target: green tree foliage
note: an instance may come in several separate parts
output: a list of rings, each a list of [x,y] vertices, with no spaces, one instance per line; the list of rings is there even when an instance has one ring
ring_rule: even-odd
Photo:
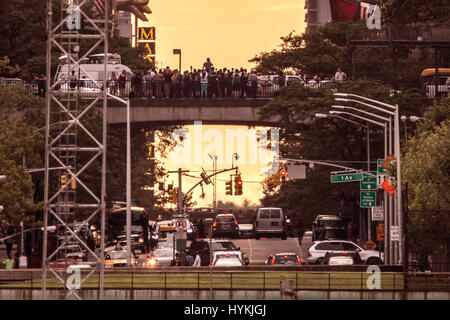
[[[4,206],[5,210],[0,214],[2,218],[16,224],[23,220],[28,226],[34,223],[34,217],[24,215],[28,210],[35,210],[36,205],[33,204],[33,184],[30,175],[25,171],[26,167],[22,165],[25,160],[27,167],[39,167],[43,164],[39,155],[42,151],[42,135],[33,131],[35,128],[29,126],[23,122],[18,120],[12,122],[4,120],[0,121],[0,166],[1,174],[5,174],[7,177],[6,181],[0,183],[0,204]]]
[[[396,24],[421,23],[446,23],[450,22],[450,4],[448,1],[436,0],[410,0],[406,1],[402,0],[381,0],[382,16],[383,21],[387,23]]]
[[[260,116],[263,120],[276,119],[281,120],[280,133],[280,157],[299,159],[334,161],[338,164],[357,169],[367,169],[366,132],[364,128],[337,118],[318,119],[314,117],[315,113],[328,113],[332,104],[339,104],[333,101],[332,90],[318,89],[292,85],[282,89],[279,97],[274,99],[261,109]],[[308,225],[316,215],[325,213],[336,214],[341,211],[344,216],[357,219],[358,207],[356,202],[359,198],[359,183],[330,184],[330,171],[336,171],[340,169],[316,165],[313,169],[309,169],[306,180],[289,180],[281,187],[279,174],[267,177],[263,184],[264,198],[260,200],[264,206],[274,205],[283,207],[289,215],[300,217]],[[392,91],[388,88],[369,81],[350,81],[337,85],[336,91],[354,93],[391,104],[399,104],[402,114],[412,114],[421,115],[423,111],[423,95],[415,90],[406,91],[396,95],[392,95]],[[371,160],[384,157],[384,128],[370,124],[370,148]],[[361,105],[346,103],[346,105],[361,109]],[[359,122],[358,118],[343,117]]]
[[[366,79],[403,88],[408,87],[420,87],[420,74],[422,70],[434,66],[434,50],[428,49],[401,48],[351,47],[347,46],[347,26],[355,22],[341,22],[337,23],[329,23],[315,30],[311,30],[302,34],[291,33],[281,38],[280,49],[269,52],[263,52],[249,61],[255,63],[258,71],[264,74],[278,73],[282,70],[312,77],[316,74],[323,79],[332,78],[339,66],[351,79]],[[445,58],[448,54],[447,48],[439,49],[438,56],[438,64],[445,64]]]
[[[427,254],[447,243],[450,239],[449,231],[450,227],[450,200],[448,192],[450,188],[449,178],[450,166],[450,98],[442,100],[439,105],[435,105],[435,109],[427,116],[424,122],[418,129],[418,134],[409,141],[407,150],[402,163],[402,171],[403,183],[408,185],[408,199],[409,216],[408,233],[411,245],[416,251]]]

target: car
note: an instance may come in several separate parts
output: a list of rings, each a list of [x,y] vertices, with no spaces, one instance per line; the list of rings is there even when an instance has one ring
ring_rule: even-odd
[[[186,253],[195,258],[197,254],[200,255],[201,261],[201,266],[209,266],[211,258],[210,255],[210,240],[212,244],[213,254],[213,262],[214,260],[214,254],[221,253],[228,253],[232,252],[240,255],[242,261],[247,265],[249,264],[249,260],[245,252],[241,252],[240,247],[236,247],[232,241],[223,239],[219,240],[215,239],[202,239],[198,240],[192,241]]]
[[[312,241],[323,240],[335,240],[333,239],[342,240],[346,240],[347,234],[345,229],[343,220],[335,215],[318,215],[313,223],[312,229],[313,233]]]
[[[143,233],[136,232],[132,232],[131,235],[131,247],[134,254],[136,250],[140,250],[141,253],[145,253],[149,252],[148,241],[146,242],[142,234]],[[115,240],[117,242],[121,242],[121,246],[124,241],[126,246],[126,233],[124,232],[118,236]]]
[[[304,232],[303,238],[311,238],[312,240],[312,231],[310,230]]]
[[[239,238],[239,224],[238,222],[233,214],[217,214],[212,225],[212,237],[214,238],[220,236],[228,236],[234,238]]]
[[[147,267],[164,266],[170,266],[175,257],[173,247],[167,246],[159,246],[154,250],[153,250],[150,256],[147,260]]]
[[[381,264],[384,260],[384,254],[374,250],[365,250],[356,244],[350,241],[338,240],[333,240],[329,241],[318,241],[314,242],[312,246],[308,249],[308,253],[307,264],[321,264],[324,259],[327,252],[336,252],[353,251],[357,251],[360,256],[363,263],[368,265]]]
[[[344,251],[340,252],[327,252],[324,257],[322,264],[331,265],[358,265],[363,264],[362,261],[361,257],[357,251]]]
[[[126,250],[111,250],[107,252],[106,252],[104,260],[104,265],[106,268],[115,267],[127,267],[127,259],[128,259]],[[137,261],[134,254],[132,253],[131,252],[132,257],[131,258],[131,263],[132,267],[136,267],[137,265]]]
[[[281,208],[273,207],[268,207],[264,208],[260,208],[258,209],[255,221],[255,237],[258,241],[261,236],[278,236],[285,240],[287,239],[287,235],[286,218],[283,214],[283,210]]]
[[[238,257],[230,255],[231,256],[222,256],[215,261],[212,265],[212,267],[240,267],[244,266],[244,265],[243,261],[238,258]]]
[[[301,260],[299,256],[295,253],[277,253],[277,254],[269,256],[265,263],[266,265],[279,266],[297,266],[301,265]]]
[[[253,224],[239,224],[239,234],[241,238],[252,238],[253,236],[254,231],[253,228]]]

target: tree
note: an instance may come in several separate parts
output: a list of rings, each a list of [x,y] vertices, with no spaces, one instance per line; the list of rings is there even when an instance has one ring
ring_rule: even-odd
[[[449,176],[450,168],[450,112],[450,98],[442,100],[428,116],[424,122],[418,129],[417,135],[409,141],[407,150],[402,161],[402,182],[408,185],[408,221],[408,232],[409,244],[419,253],[428,254],[449,242],[450,238],[448,230],[450,229],[450,200],[448,192],[450,188]]]
[[[276,118],[281,120],[280,133],[280,157],[297,159],[301,158],[312,160],[329,160],[352,168],[366,170],[367,151],[365,129],[359,126],[337,118],[319,119],[314,118],[315,113],[328,113],[331,105],[335,104],[331,90],[317,89],[291,85],[281,90],[280,96],[274,99],[261,109],[260,118],[266,120]],[[330,171],[338,170],[317,165],[312,169],[308,169],[306,180],[287,180],[286,185],[281,185],[278,173],[265,179],[263,187],[264,195],[261,201],[264,206],[282,206],[288,215],[300,217],[304,223],[309,224],[316,215],[326,213],[337,214],[340,209],[343,215],[357,220],[359,211],[359,184],[330,184]],[[412,114],[421,115],[423,111],[423,95],[414,90],[406,91],[400,94],[392,96],[390,89],[368,81],[348,81],[341,84],[337,84],[336,91],[341,92],[357,93],[364,96],[391,104],[399,104],[402,114]],[[370,145],[371,159],[382,158],[384,154],[384,128],[371,125]],[[360,105],[354,104],[353,107],[360,108]],[[358,123],[358,119],[349,117]]]
[[[35,129],[18,120],[11,122],[4,120],[0,122],[0,167],[1,173],[7,176],[6,181],[0,183],[0,204],[4,206],[4,211],[0,214],[2,218],[7,220],[14,224],[24,221],[27,226],[35,224],[34,217],[25,215],[26,211],[34,210],[41,205],[33,203],[33,185],[31,177],[26,171],[23,161],[31,167],[39,167],[42,163],[39,155],[43,147],[41,141],[42,135],[32,131]]]
[[[450,4],[448,1],[436,0],[411,0],[407,1],[399,0],[381,0],[382,18],[385,23],[398,24],[421,23],[448,23],[450,20]]]

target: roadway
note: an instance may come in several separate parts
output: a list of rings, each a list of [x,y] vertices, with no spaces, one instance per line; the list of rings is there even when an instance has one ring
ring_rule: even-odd
[[[295,253],[300,256],[303,265],[305,264],[307,259],[308,249],[312,244],[311,237],[304,237],[301,245],[299,245],[297,238],[289,238],[285,240],[281,240],[280,238],[261,238],[260,240],[252,239],[226,239],[233,242],[236,247],[240,247],[241,251],[245,252],[249,258],[250,262],[250,265],[263,265],[269,256],[278,253]],[[147,255],[141,254],[137,250],[138,262],[144,262]],[[190,241],[188,241],[187,246],[190,246]]]

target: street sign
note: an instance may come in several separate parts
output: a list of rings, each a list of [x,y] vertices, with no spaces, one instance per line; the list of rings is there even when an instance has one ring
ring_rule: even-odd
[[[363,174],[361,173],[353,173],[349,174],[331,175],[331,183],[352,182],[355,181],[361,181],[363,178]]]
[[[186,229],[186,221],[183,219],[178,219],[175,224],[177,229],[179,230],[183,230]]]
[[[375,250],[377,246],[375,242],[369,239],[363,246],[366,250]]]
[[[382,159],[377,159],[377,174],[387,174],[387,172],[383,166],[383,162],[386,160]]]
[[[363,178],[360,182],[360,190],[376,190],[377,174],[377,172],[375,171],[371,171],[367,172],[364,172],[363,177]]]
[[[289,179],[306,179],[306,166],[304,165],[287,165],[287,171]]]
[[[361,191],[360,194],[360,207],[363,208],[370,208],[375,206],[376,204],[376,192],[374,191]]]
[[[384,241],[384,223],[379,223],[376,230],[377,236],[377,241]]]
[[[400,241],[399,227],[397,226],[391,226],[390,229],[390,237],[391,241]]]
[[[384,221],[384,208],[381,206],[376,206],[372,207],[372,221]]]
[[[376,176],[377,182],[377,188],[379,189],[383,189],[382,184],[386,179],[388,179],[389,176],[386,174],[377,174],[377,178]]]

